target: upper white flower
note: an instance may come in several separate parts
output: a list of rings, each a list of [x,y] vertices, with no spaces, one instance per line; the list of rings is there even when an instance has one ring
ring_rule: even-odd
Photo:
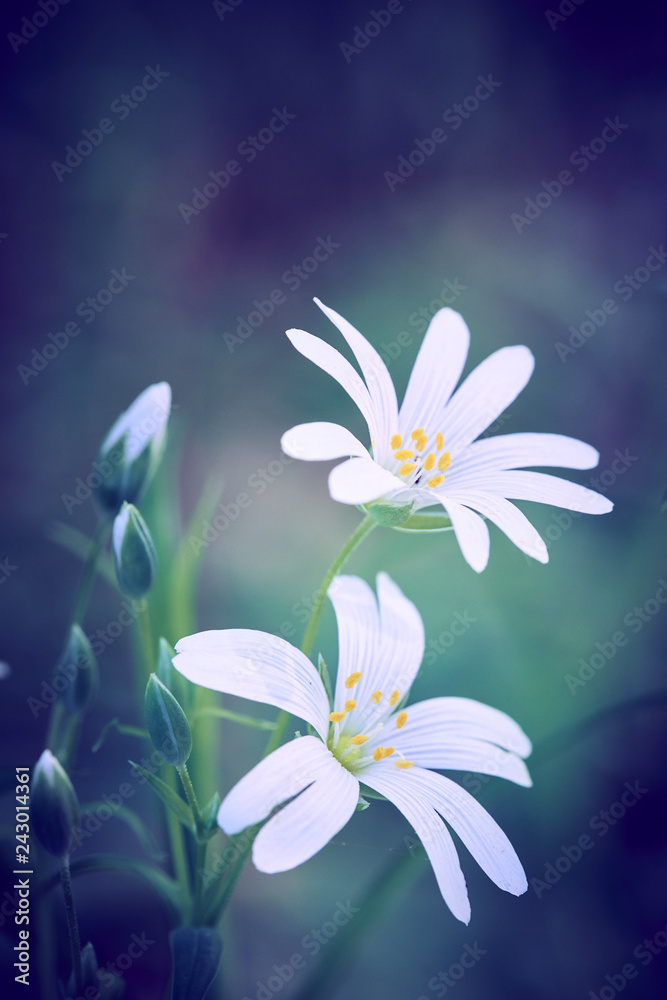
[[[340,353],[321,339],[298,329],[286,333],[297,350],[335,378],[351,396],[369,425],[372,454],[347,428],[327,422],[301,424],[284,433],[280,444],[287,455],[304,460],[348,459],[330,472],[329,487],[332,498],[347,504],[366,504],[381,499],[415,504],[415,509],[440,503],[448,514],[465,559],[478,573],[487,566],[490,534],[483,517],[491,519],[523,552],[544,563],[548,561],[546,544],[522,512],[508,500],[533,500],[580,512],[602,514],[614,507],[607,498],[580,485],[543,473],[515,471],[529,466],[592,469],[600,459],[596,449],[581,441],[558,434],[516,433],[477,440],[526,386],[534,368],[534,358],[527,346],[502,347],[476,367],[455,392],[468,353],[469,331],[461,316],[449,308],[442,309],[432,318],[414,365],[400,411],[391,377],[380,355],[350,323],[315,298],[318,305],[342,333],[359,363],[364,379]]]
[[[530,742],[518,725],[503,712],[462,697],[439,697],[402,707],[423,658],[424,630],[419,612],[387,575],[381,572],[377,578],[378,599],[363,580],[350,576],[336,577],[329,590],[338,622],[339,659],[335,694],[332,707],[318,672],[304,654],[280,637],[253,630],[206,631],[178,641],[174,667],[196,684],[284,709],[309,723],[317,734],[295,738],[266,757],[233,787],[219,808],[218,823],[230,835],[265,819],[280,804],[292,800],[263,825],[253,844],[253,860],[259,870],[270,873],[291,869],[314,855],[348,822],[359,802],[360,781],[393,802],[414,827],[431,861],[444,900],[458,919],[469,922],[470,910],[465,881],[447,821],[492,881],[517,896],[527,889],[525,873],[507,837],[477,801],[453,781],[427,768],[464,770],[497,775],[528,787],[532,783],[522,758],[531,752]]]

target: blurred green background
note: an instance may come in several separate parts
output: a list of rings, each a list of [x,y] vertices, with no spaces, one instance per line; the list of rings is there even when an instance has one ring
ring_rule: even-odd
[[[467,929],[450,916],[427,864],[366,931],[363,913],[353,915],[356,946],[319,996],[553,998],[615,995],[628,961],[638,972],[622,984],[626,997],[663,997],[667,958],[658,944],[646,965],[633,950],[665,930],[665,607],[654,599],[667,572],[661,499],[665,486],[665,267],[644,268],[664,237],[665,114],[664,17],[657,4],[607,5],[597,0],[551,8],[518,0],[428,1],[387,5],[244,2],[193,5],[144,1],[97,7],[67,3],[29,38],[36,7],[26,2],[4,5],[2,270],[4,287],[2,494],[3,619],[3,768],[35,762],[43,747],[48,716],[27,706],[51,674],[64,638],[81,564],[46,536],[55,520],[91,535],[96,521],[92,500],[68,510],[63,497],[91,472],[98,445],[117,415],[150,383],[168,379],[175,395],[168,459],[142,510],[161,541],[161,573],[173,571],[173,540],[163,538],[168,509],[178,509],[184,526],[209,476],[222,477],[224,507],[245,491],[253,502],[207,545],[196,603],[198,628],[250,627],[301,638],[309,599],[360,515],[328,499],[326,464],[292,462],[280,453],[279,436],[296,422],[334,420],[365,436],[361,417],[341,388],[292,349],[283,331],[299,326],[340,348],[343,340],[311,301],[315,294],[355,324],[385,357],[401,398],[425,325],[443,300],[463,313],[473,337],[467,370],[504,344],[526,343],[536,355],[536,374],[494,430],[559,432],[582,438],[600,449],[600,469],[570,477],[588,485],[597,476],[616,507],[610,516],[575,518],[538,505],[521,505],[549,542],[549,565],[530,562],[493,527],[490,564],[480,577],[466,565],[450,533],[427,539],[376,531],[346,567],[372,582],[379,569],[387,570],[423,613],[429,652],[412,699],[447,694],[476,698],[509,712],[535,741],[534,789],[465,779],[511,838],[534,885],[518,900],[495,888],[461,847],[473,911]],[[280,876],[244,872],[223,931],[226,949],[217,997],[299,997],[335,939],[313,954],[304,938],[331,920],[340,902],[358,907],[373,877],[409,850],[411,830],[390,804],[373,803],[310,863]],[[129,876],[88,875],[74,883],[83,937],[93,941],[102,964],[123,951],[132,932],[157,942],[127,972],[128,996],[161,997],[169,976],[166,916],[150,890]],[[140,724],[131,675],[131,628],[101,654],[102,691],[85,725],[75,780],[82,801],[110,794],[124,781],[137,741],[114,735],[95,757],[88,750],[109,717]],[[264,735],[227,725],[207,779],[223,793],[257,760]],[[117,620],[122,598],[100,580],[84,623],[89,635]],[[142,853],[133,835],[111,820],[79,850]],[[67,172],[54,166],[105,118],[115,126]],[[113,268],[127,275],[127,286],[87,322],[85,300],[107,287]],[[241,167],[197,214],[183,209],[234,158]],[[594,843],[553,885],[541,888],[545,875],[584,834]],[[568,353],[558,348],[611,298],[619,308]],[[336,665],[334,615],[327,607],[316,647]],[[297,952],[307,964],[277,990],[265,984]],[[133,803],[165,842],[150,792],[140,789]],[[244,338],[248,316],[277,289],[273,310]],[[583,686],[567,684],[597,652],[606,661]],[[465,101],[489,75],[499,86],[474,111]],[[459,981],[457,964],[467,944],[485,952]],[[314,272],[298,270],[321,240],[331,250]],[[10,969],[15,927],[8,918],[0,930],[3,956]],[[130,96],[150,69],[164,76],[140,101]],[[54,339],[74,321],[82,331],[55,351]],[[619,807],[627,783],[644,789],[633,806]],[[598,142],[607,118],[621,122],[613,142]],[[474,620],[460,637],[450,631],[457,614]],[[278,109],[288,121],[282,131],[265,132]],[[573,179],[556,197],[554,182],[568,168]],[[620,628],[628,643],[602,654]],[[425,142],[438,127],[448,135],[442,144]]]

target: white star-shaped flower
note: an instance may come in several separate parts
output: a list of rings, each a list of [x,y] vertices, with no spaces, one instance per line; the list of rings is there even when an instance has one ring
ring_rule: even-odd
[[[458,697],[437,697],[402,708],[422,660],[425,632],[417,609],[385,573],[377,577],[378,600],[366,582],[352,576],[337,576],[329,590],[338,622],[339,661],[333,707],[317,671],[305,655],[280,637],[253,630],[206,631],[178,641],[174,666],[191,681],[211,689],[272,705],[306,720],[317,734],[298,737],[268,755],[233,787],[219,808],[218,823],[228,835],[265,820],[277,806],[289,802],[263,825],[253,844],[253,861],[260,871],[271,873],[288,870],[312,858],[348,821],[358,805],[361,782],[394,803],[416,830],[431,862],[444,900],[456,917],[467,924],[471,914],[465,881],[447,822],[490,878],[501,888],[519,896],[527,887],[524,871],[506,835],[477,801],[458,784],[429,768],[462,770],[497,775],[528,787],[532,783],[522,758],[531,752],[530,742],[518,725],[502,712],[475,701]]]
[[[547,546],[527,518],[510,500],[531,500],[584,513],[601,514],[610,511],[614,505],[599,493],[555,476],[523,470],[527,467],[594,468],[600,459],[596,449],[582,441],[558,434],[518,433],[478,439],[526,386],[534,367],[534,357],[526,346],[502,347],[477,366],[454,392],[468,355],[469,331],[460,314],[444,307],[432,318],[414,365],[400,411],[391,377],[379,353],[349,322],[315,298],[317,304],[342,333],[359,363],[364,379],[336,349],[306,331],[290,330],[287,335],[297,350],[335,378],[354,400],[368,424],[372,453],[345,427],[327,422],[301,424],[284,433],[281,442],[285,454],[308,461],[348,458],[329,473],[329,489],[333,500],[361,506],[380,500],[414,505],[414,510],[440,503],[450,519],[465,559],[478,573],[487,566],[490,535],[484,518],[492,520],[523,552],[544,563],[548,562]]]

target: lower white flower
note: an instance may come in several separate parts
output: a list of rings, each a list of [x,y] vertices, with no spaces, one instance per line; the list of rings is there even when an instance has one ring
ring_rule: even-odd
[[[195,684],[284,709],[309,723],[317,734],[295,738],[265,758],[234,786],[221,804],[217,822],[228,835],[265,820],[277,806],[289,802],[263,825],[253,844],[253,862],[260,871],[272,873],[288,870],[313,857],[348,821],[359,803],[360,782],[391,800],[413,826],[431,861],[444,900],[456,917],[467,924],[471,912],[465,881],[447,824],[454,830],[488,876],[500,887],[518,896],[528,888],[523,868],[506,835],[477,801],[454,782],[428,768],[463,770],[500,776],[528,787],[532,782],[522,758],[529,755],[532,745],[518,725],[504,713],[475,701],[458,697],[437,697],[402,708],[423,657],[424,631],[420,613],[386,574],[377,577],[377,601],[369,585],[355,576],[337,576],[329,590],[338,622],[339,660],[333,711],[320,676],[306,656],[282,638],[252,630],[207,631],[179,640],[173,666]]]

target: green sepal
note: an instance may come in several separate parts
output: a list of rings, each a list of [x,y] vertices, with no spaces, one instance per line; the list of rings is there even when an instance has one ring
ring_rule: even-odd
[[[206,835],[206,839],[210,839],[218,830],[217,817],[221,803],[221,798],[216,790],[208,803],[202,811],[201,816],[203,829]]]
[[[154,673],[149,678],[145,691],[144,708],[147,727],[154,746],[167,764],[179,766],[188,761],[192,748],[192,735],[186,715],[174,696]]]
[[[194,817],[190,807],[168,784],[154,774],[133,762],[128,762],[143,776],[166,806],[172,811],[182,825],[194,833],[195,829]]]
[[[324,686],[330,705],[333,705],[333,695],[331,679],[327,666],[321,654],[318,654],[318,672]]]
[[[124,502],[114,521],[112,536],[112,543],[118,586],[123,593],[136,599],[144,597],[152,587],[157,571],[157,557],[154,544],[145,521],[136,507]]]
[[[56,672],[64,675],[68,683],[61,694],[61,701],[67,711],[73,714],[82,713],[87,709],[97,690],[99,682],[99,674],[96,660],[89,641],[78,623],[71,626],[66,646],[58,661]]]
[[[393,528],[397,527],[405,523],[411,516],[415,506],[414,501],[405,502],[379,501],[375,501],[365,506],[366,512],[378,523],[383,526]]]
[[[370,804],[360,793],[359,798],[355,811],[364,811],[369,808]]]
[[[447,516],[437,513],[425,513],[421,512],[411,516],[402,524],[398,525],[394,525],[395,530],[404,531],[421,531],[438,532],[452,530],[452,522]]]
[[[50,750],[46,749],[41,755],[34,769],[30,798],[32,830],[40,843],[49,854],[61,859],[67,857],[77,844],[80,830],[80,812],[78,798],[68,775],[64,768]]]
[[[171,1000],[203,1000],[217,972],[223,947],[223,943],[217,931],[210,927],[181,926],[169,934],[173,958],[173,978]]]

